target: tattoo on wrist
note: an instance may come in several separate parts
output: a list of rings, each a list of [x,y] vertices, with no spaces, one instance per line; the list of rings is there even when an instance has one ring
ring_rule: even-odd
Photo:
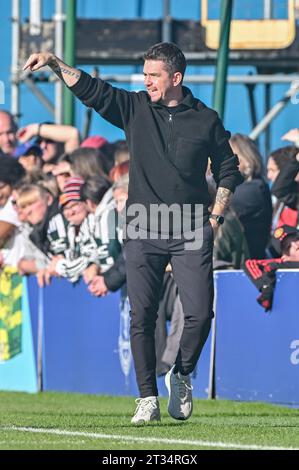
[[[231,191],[225,188],[218,188],[216,195],[216,199],[215,204],[218,204],[224,207],[225,208],[228,206],[232,192],[231,194]]]

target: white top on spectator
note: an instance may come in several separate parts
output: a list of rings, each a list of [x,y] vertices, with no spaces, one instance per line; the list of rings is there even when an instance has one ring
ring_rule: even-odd
[[[15,226],[16,228],[12,234],[6,242],[1,250],[4,258],[4,265],[12,266],[16,267],[19,260],[23,257],[24,253],[24,239],[23,228],[22,224],[19,220],[10,198],[9,198],[5,206],[0,209],[0,221],[6,222],[11,224]]]

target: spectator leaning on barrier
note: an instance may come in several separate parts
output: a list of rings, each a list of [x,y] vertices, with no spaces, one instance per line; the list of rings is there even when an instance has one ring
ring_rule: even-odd
[[[84,273],[87,268],[92,269],[94,276],[97,272],[98,268],[94,261],[96,257],[96,245],[94,239],[90,237],[91,230],[89,226],[93,221],[93,217],[88,217],[88,213],[86,205],[82,199],[80,194],[80,190],[84,182],[83,178],[74,176],[69,178],[65,184],[63,193],[59,196],[59,204],[63,214],[68,222],[67,229],[67,248],[62,256],[52,258],[51,262],[48,268],[48,274],[56,276],[61,276],[66,278],[71,282],[77,282]]]
[[[0,238],[1,264],[3,266],[5,265],[16,266],[23,253],[23,237],[22,224],[14,207],[14,200],[12,197],[13,190],[25,175],[25,171],[18,161],[8,156],[2,156],[0,159]]]
[[[283,225],[275,230],[272,239],[272,244],[281,256],[280,258],[259,260],[250,259],[245,262],[245,272],[261,293],[260,294],[257,299],[258,303],[267,311],[272,309],[274,291],[276,283],[276,269],[299,269],[299,230],[294,227]]]
[[[186,231],[180,229],[180,240],[174,239],[177,227],[168,232],[169,239],[162,239],[163,227],[158,228],[158,239],[142,239],[142,233],[147,232],[154,217],[139,218],[139,237],[127,237],[125,246],[128,290],[131,308],[131,345],[140,396],[132,423],[137,424],[160,419],[156,374],[155,343],[155,325],[159,299],[166,265],[171,261],[185,314],[185,323],[176,362],[166,378],[169,395],[168,411],[174,419],[188,419],[192,412],[192,388],[189,375],[194,369],[209,333],[213,314],[213,284],[212,261],[213,236],[222,220],[221,216],[235,188],[243,179],[238,170],[238,159],[233,153],[228,141],[229,137],[216,113],[193,96],[190,90],[182,86],[186,65],[184,54],[174,43],[160,43],[151,47],[144,56],[144,82],[146,91],[136,93],[117,88],[100,79],[93,78],[84,72],[68,66],[52,53],[39,53],[31,55],[23,68],[35,71],[47,64],[87,106],[92,107],[111,123],[125,131],[130,150],[130,177],[127,207],[142,206],[147,216],[152,207],[158,208],[162,204],[169,208],[175,203],[180,216],[184,204],[189,204],[191,211],[188,218],[196,247],[189,248]],[[212,171],[218,186],[216,202],[211,215],[208,209],[210,200],[205,179],[206,168],[209,156],[212,162]],[[127,218],[129,232],[134,233],[134,214]],[[198,243],[200,234],[202,243]]]
[[[106,178],[100,176],[96,176],[88,179],[81,188],[81,197],[86,203],[89,212],[94,215],[89,224],[90,235],[95,241],[97,248],[95,263],[99,265],[99,270],[96,276],[89,276],[88,269],[83,278],[89,285],[88,289],[93,295],[98,296],[106,295],[110,291],[116,291],[125,283],[125,266],[120,244],[117,235],[117,220],[114,201],[112,194],[112,190]]]
[[[63,255],[68,246],[67,233],[67,223],[60,211],[58,206],[58,202],[50,191],[37,184],[25,184],[17,189],[16,201],[18,210],[22,212],[22,218],[33,228],[25,244],[24,254],[18,265],[19,271],[23,274],[37,273],[38,282],[41,286],[49,282],[50,276],[47,271],[50,261],[54,256]]]

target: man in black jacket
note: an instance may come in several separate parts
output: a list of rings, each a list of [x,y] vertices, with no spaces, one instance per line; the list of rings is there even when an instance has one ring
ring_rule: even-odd
[[[51,53],[32,54],[23,68],[35,71],[47,64],[84,104],[95,109],[106,120],[125,131],[131,157],[129,192],[127,204],[127,225],[125,247],[128,292],[131,306],[131,344],[140,396],[132,423],[139,424],[149,421],[160,420],[160,415],[155,370],[156,366],[155,349],[155,327],[161,287],[166,266],[170,261],[185,314],[185,323],[176,362],[165,378],[169,393],[168,412],[175,419],[188,419],[192,412],[192,388],[189,376],[195,366],[209,333],[213,311],[213,284],[212,263],[213,233],[223,221],[222,215],[236,186],[243,180],[238,170],[238,159],[233,153],[228,141],[230,133],[225,131],[218,115],[193,96],[190,90],[182,86],[186,65],[185,57],[180,49],[172,43],[159,43],[148,50],[144,57],[144,81],[146,92],[135,93],[115,88],[103,80],[90,77],[84,72],[68,66]],[[208,211],[210,200],[205,175],[209,157],[211,161],[211,168],[218,187],[216,199],[212,215]]]

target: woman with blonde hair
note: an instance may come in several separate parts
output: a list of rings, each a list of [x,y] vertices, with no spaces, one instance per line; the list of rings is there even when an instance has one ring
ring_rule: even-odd
[[[230,140],[230,144],[234,152],[238,157],[240,162],[239,168],[245,180],[244,183],[237,187],[231,201],[231,206],[234,210],[243,226],[245,235],[249,249],[250,257],[260,259],[265,258],[265,250],[269,240],[272,217],[272,202],[269,188],[264,178],[264,169],[261,155],[255,143],[248,136],[241,134],[234,134]]]

